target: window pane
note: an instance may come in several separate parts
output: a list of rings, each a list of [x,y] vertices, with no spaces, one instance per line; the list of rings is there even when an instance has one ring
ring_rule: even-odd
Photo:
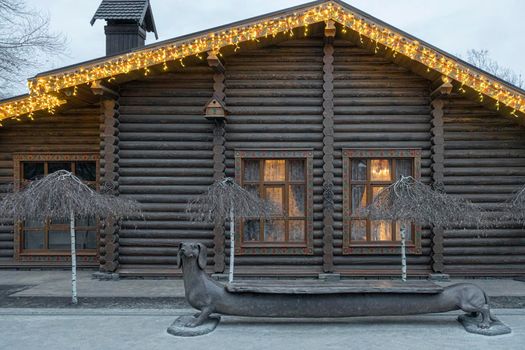
[[[85,250],[86,249],[96,249],[97,247],[96,235],[96,231],[82,230],[76,230],[76,248]]]
[[[305,185],[290,185],[289,188],[289,216],[305,216]]]
[[[367,177],[367,161],[363,159],[353,159],[352,162],[352,180],[357,181],[366,181]]]
[[[377,221],[371,221],[371,240],[374,241],[391,241],[392,239],[392,222],[390,221],[383,220],[379,220]]]
[[[289,223],[289,240],[292,242],[304,242],[305,240],[305,224],[304,220],[290,220]]]
[[[245,185],[244,188],[249,192],[252,194],[259,196],[259,186],[257,185]]]
[[[404,228],[405,230],[405,237],[407,242],[412,240],[412,225],[410,222],[406,221],[401,221],[396,223],[396,241],[400,241],[401,240],[400,227]]]
[[[49,234],[49,247],[47,247],[51,250],[69,250],[70,248],[70,233],[66,231],[50,231]]]
[[[371,181],[391,181],[391,174],[390,161],[387,159],[372,159],[371,162]]]
[[[285,181],[285,160],[264,160],[264,181]]]
[[[76,176],[85,181],[96,181],[97,176],[96,171],[96,162],[77,162],[75,166],[76,168],[75,172]]]
[[[244,224],[243,231],[243,239],[245,242],[248,241],[259,241],[260,239],[260,220],[246,220]]]
[[[265,190],[265,196],[268,201],[272,204],[276,215],[283,215],[283,188],[281,187],[266,187]]]
[[[96,227],[98,223],[97,224],[97,219],[93,217],[87,217],[89,218],[83,217],[81,218],[77,218],[75,221],[75,225],[77,228],[80,227]]]
[[[351,240],[354,241],[366,241],[366,220],[352,220],[351,223]]]
[[[23,178],[27,180],[32,180],[40,178],[44,176],[44,163],[42,162],[24,162],[23,165]]]
[[[69,162],[49,162],[48,165],[48,174],[50,174],[59,170],[64,170],[71,171],[71,163]]]
[[[365,208],[367,204],[366,188],[363,184],[358,186],[352,186],[352,214],[355,214],[354,215],[359,212],[359,209]]]
[[[396,162],[396,180],[401,178],[401,176],[412,176],[413,172],[412,171],[412,160],[410,159],[397,159]]]
[[[375,198],[385,187],[381,186],[373,186],[372,189],[372,196],[374,200]]]
[[[26,220],[25,220],[23,224],[24,228],[30,229],[37,228],[42,228],[42,231],[45,226],[45,222],[42,220],[28,219]]]
[[[69,225],[70,223],[70,222],[69,218],[54,218],[56,219],[52,219],[50,223],[52,224],[50,225]]]
[[[44,232],[42,231],[25,231],[24,234],[24,249],[44,249]]]
[[[264,227],[264,240],[270,242],[281,242],[285,241],[285,220],[272,220],[270,221],[266,221]]]
[[[244,181],[259,181],[260,160],[245,160],[244,163]]]
[[[304,181],[305,179],[305,172],[304,161],[302,160],[290,160],[289,163],[289,179],[292,181]]]

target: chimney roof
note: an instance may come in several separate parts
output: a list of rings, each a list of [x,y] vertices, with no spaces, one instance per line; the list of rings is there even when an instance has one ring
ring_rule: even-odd
[[[97,19],[102,19],[107,21],[111,20],[134,21],[144,28],[147,32],[154,32],[157,40],[158,38],[158,34],[156,28],[152,10],[149,0],[103,0],[90,22],[92,26]]]

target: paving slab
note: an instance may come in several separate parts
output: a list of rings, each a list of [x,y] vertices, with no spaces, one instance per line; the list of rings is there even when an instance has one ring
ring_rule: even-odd
[[[0,314],[0,328],[2,332],[0,339],[0,349],[33,350],[49,349],[58,350],[87,350],[103,348],[132,350],[137,349],[208,349],[249,350],[268,349],[276,350],[311,349],[378,349],[401,350],[467,349],[522,350],[525,342],[525,310],[495,310],[499,317],[512,328],[512,333],[508,335],[489,337],[467,333],[456,320],[457,313],[404,317],[347,318],[332,320],[321,319],[315,320],[263,319],[224,317],[215,331],[209,334],[193,338],[177,338],[168,334],[167,329],[174,320],[174,315],[164,313],[156,314],[152,309],[148,313],[114,314],[114,310],[107,310],[107,314],[86,314],[86,310],[66,315],[49,312],[39,315],[28,315],[26,310],[18,309],[18,313]]]

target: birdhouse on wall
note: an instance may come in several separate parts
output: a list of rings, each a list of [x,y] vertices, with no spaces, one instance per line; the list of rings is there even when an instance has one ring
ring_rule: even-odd
[[[206,105],[204,111],[206,119],[211,120],[225,120],[226,118],[227,112],[228,112],[224,104],[221,100],[214,96],[210,100]]]

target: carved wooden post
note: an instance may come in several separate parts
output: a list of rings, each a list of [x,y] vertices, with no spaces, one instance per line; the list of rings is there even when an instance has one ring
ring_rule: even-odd
[[[114,194],[118,194],[119,188],[119,167],[118,163],[119,159],[119,105],[117,100],[111,99],[102,99],[101,103],[103,120],[101,124],[101,139],[100,186],[109,187]],[[114,222],[108,222],[100,233],[101,237],[100,242],[100,271],[107,273],[116,273],[119,263],[119,226]]]
[[[445,101],[443,97],[449,95],[452,90],[452,85],[446,81],[431,94],[433,99],[431,103],[432,109],[432,126],[431,130],[432,138],[431,154],[432,166],[431,164],[433,187],[438,190],[444,190],[444,134],[443,121]],[[444,237],[444,230],[441,228],[432,228],[431,243],[432,272],[436,274],[443,274],[445,269],[444,266],[443,243]]]
[[[101,96],[100,102],[101,110],[100,137],[100,171],[99,182],[101,189],[109,190],[114,194],[118,194],[119,190],[119,104],[119,94],[98,82],[95,82],[90,86],[94,94]],[[100,231],[99,264],[100,272],[104,274],[112,274],[117,272],[119,264],[119,227],[116,222],[108,221]]]
[[[215,120],[215,125],[213,131],[213,180],[216,181],[225,177],[225,120]],[[214,272],[221,273],[225,271],[225,232],[223,223],[216,223],[214,227]],[[213,77],[214,81],[214,97],[224,104],[225,96],[225,69],[221,62],[218,58],[215,53],[211,52],[208,55],[208,65],[214,69],[215,73]]]
[[[333,42],[336,32],[335,24],[332,20],[326,22],[325,33],[325,39],[323,65],[323,92],[323,176],[323,195],[324,199],[323,208],[323,271],[326,273],[334,273],[333,257],[334,209],[334,195],[333,191],[334,181],[334,116],[333,72],[334,50]]]

